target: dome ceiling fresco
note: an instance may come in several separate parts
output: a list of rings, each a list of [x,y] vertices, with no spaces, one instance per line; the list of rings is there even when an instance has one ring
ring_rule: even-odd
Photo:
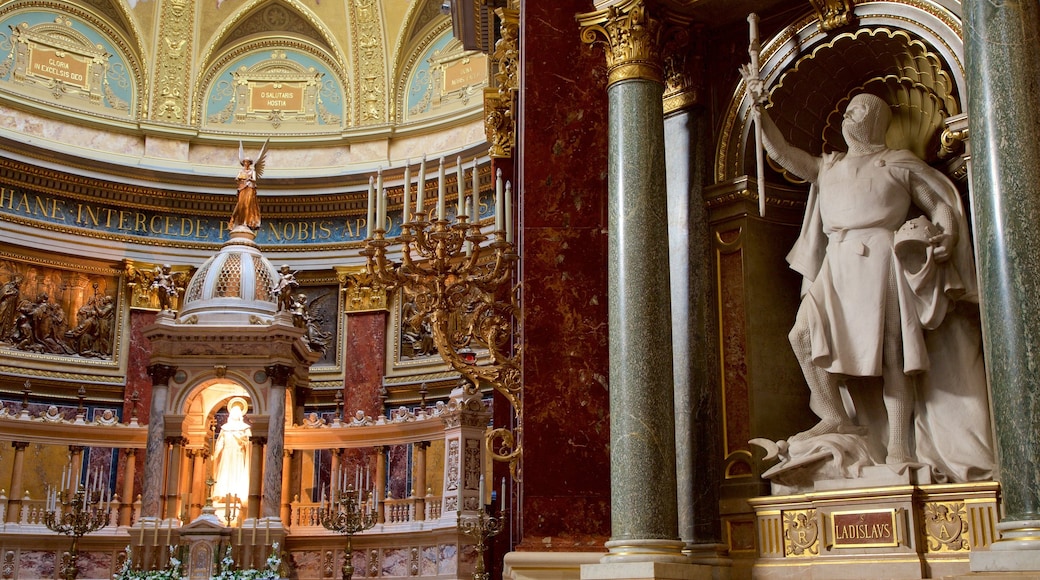
[[[316,166],[367,169],[374,165],[421,155],[429,149],[458,150],[481,143],[482,90],[487,84],[487,56],[464,48],[452,35],[451,18],[441,11],[439,0],[381,2],[376,0],[13,0],[0,3],[0,135],[11,141],[41,140],[45,149],[118,163],[116,156],[160,158],[148,164],[183,172],[217,173],[205,167],[233,164],[238,139],[257,142],[270,137],[273,147],[310,150],[306,162]],[[298,153],[290,162],[299,168],[303,158]]]

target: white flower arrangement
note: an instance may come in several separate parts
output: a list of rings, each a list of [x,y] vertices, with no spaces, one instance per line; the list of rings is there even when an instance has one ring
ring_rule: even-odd
[[[211,576],[211,580],[277,580],[281,578],[280,571],[282,560],[279,554],[279,544],[275,542],[272,546],[272,552],[266,560],[266,569],[238,569],[232,556],[232,546],[227,546],[223,557],[219,563],[219,570],[216,575]],[[181,560],[175,557],[175,547],[171,546],[168,566],[161,570],[134,570],[131,558],[131,546],[125,548],[126,557],[121,567],[114,577],[114,580],[182,580]]]

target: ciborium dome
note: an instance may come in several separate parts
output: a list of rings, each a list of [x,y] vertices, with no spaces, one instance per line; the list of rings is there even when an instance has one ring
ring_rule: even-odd
[[[253,324],[257,317],[271,318],[277,311],[276,298],[272,291],[278,279],[277,269],[262,254],[253,240],[253,233],[246,228],[237,228],[231,232],[231,239],[224,243],[220,251],[202,264],[190,281],[184,294],[183,305],[178,315],[180,320],[198,324]]]

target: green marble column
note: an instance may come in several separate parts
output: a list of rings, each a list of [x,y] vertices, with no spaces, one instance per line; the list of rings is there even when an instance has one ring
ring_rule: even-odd
[[[972,571],[1040,570],[1040,539],[1034,531],[1040,526],[1040,382],[1037,358],[1040,338],[1040,141],[1040,7],[1035,0],[968,0],[964,3],[965,47],[972,168],[972,191],[985,349],[996,429],[1004,519],[998,526],[1002,538],[992,545],[990,552],[972,553]]]
[[[609,116],[608,185],[608,285],[612,535],[604,563],[646,562],[667,563],[686,562],[678,536],[669,275],[668,219],[664,156],[663,87],[657,49],[660,24],[645,13],[641,2],[626,2],[617,8],[579,17],[585,41],[594,42],[598,33],[607,39]]]

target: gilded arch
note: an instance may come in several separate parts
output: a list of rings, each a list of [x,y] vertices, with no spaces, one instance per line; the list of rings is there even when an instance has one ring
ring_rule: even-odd
[[[795,145],[817,153],[841,143],[840,132],[834,129],[847,99],[856,92],[875,92],[890,102],[901,119],[889,135],[890,145],[913,149],[926,159],[937,158],[936,144],[945,119],[963,111],[964,69],[960,58],[962,41],[959,16],[949,11],[908,1],[865,4],[856,6],[858,28],[852,31],[838,31],[829,34],[821,30],[815,14],[810,13],[766,42],[762,52],[762,75],[768,89],[777,91],[772,100],[777,106],[770,111],[787,138]],[[715,180],[721,182],[754,173],[752,147],[748,146],[751,127],[750,105],[741,82],[737,87],[724,117],[715,157]],[[851,59],[857,62],[834,69]]]

